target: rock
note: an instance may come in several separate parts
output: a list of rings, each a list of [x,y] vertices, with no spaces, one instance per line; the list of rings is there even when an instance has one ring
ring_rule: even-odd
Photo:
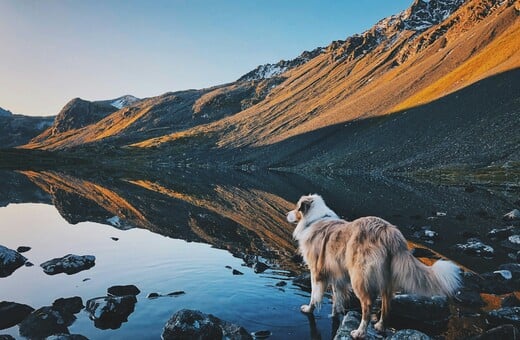
[[[520,235],[518,234],[514,234],[516,235],[512,235],[508,237],[508,241],[513,244],[518,245],[520,245]]]
[[[507,264],[503,264],[498,267],[499,270],[506,270],[510,271],[513,275],[515,277],[517,277],[517,274],[520,278],[520,264],[516,263],[505,263]]]
[[[32,248],[28,246],[19,246],[16,251],[20,253],[23,253],[28,251]]]
[[[487,319],[489,323],[494,325],[511,324],[516,327],[520,327],[520,307],[504,307],[499,309],[488,312]]]
[[[233,269],[232,274],[235,275],[243,275],[243,273],[235,269]]]
[[[64,273],[70,275],[89,269],[95,265],[95,257],[91,255],[86,255],[82,256],[71,254],[69,254],[61,258],[55,258],[40,264],[46,274],[51,275],[55,275],[60,273]]]
[[[512,273],[508,270],[498,270],[493,272],[494,274],[498,274],[502,276],[504,279],[508,280],[512,279]]]
[[[280,281],[275,284],[277,287],[282,287],[287,285],[287,282],[283,281]]]
[[[513,209],[513,210],[503,216],[503,219],[506,220],[520,220],[520,210],[516,209]]]
[[[243,328],[239,326],[222,320],[210,314],[206,314],[196,310],[190,310],[184,309],[173,314],[164,327],[162,335],[162,340],[179,339],[220,339],[224,338],[233,339],[252,339],[251,335]]]
[[[253,268],[254,272],[257,273],[262,273],[266,270],[270,268],[268,265],[260,261],[258,261],[254,263]]]
[[[60,298],[55,300],[52,305],[54,308],[62,311],[65,313],[72,314],[76,314],[80,312],[84,307],[81,297],[77,296],[73,297],[67,298]]]
[[[21,336],[32,339],[36,338],[37,339],[44,338],[51,335],[65,333],[69,333],[68,328],[75,319],[74,315],[66,313],[53,307],[45,306],[33,312],[19,324],[19,332]]]
[[[173,291],[175,292],[168,293],[167,296],[178,296],[186,294],[184,291]]]
[[[350,335],[352,331],[357,329],[361,321],[361,313],[354,311],[349,311],[344,317],[335,335],[334,340],[348,340],[353,339]],[[372,323],[369,323],[366,334],[365,339],[370,340],[374,340],[380,337],[377,332],[373,327]]]
[[[507,325],[502,325],[491,329],[480,335],[472,339],[475,340],[487,340],[508,339],[516,339],[520,338],[520,333],[519,329],[510,324],[505,324]]]
[[[0,334],[0,340],[16,340],[15,338],[10,335],[6,334]]]
[[[432,338],[427,335],[419,331],[411,329],[402,329],[395,333],[391,336],[386,339],[391,340],[429,340]]]
[[[88,300],[86,304],[86,309],[94,323],[95,327],[101,329],[117,329],[121,327],[122,323],[126,322],[129,315],[134,311],[137,300],[135,296],[131,295],[125,296],[113,296],[101,297]]]
[[[24,256],[15,251],[4,246],[0,245],[0,277],[6,277],[10,275],[17,269],[23,265],[27,260]]]
[[[464,288],[461,289],[455,293],[454,298],[457,302],[465,306],[474,307],[480,307],[485,305],[485,304],[482,299],[480,294],[478,291]]]
[[[422,257],[436,259],[440,257],[429,249],[425,248],[413,248],[412,250],[412,254],[416,257]]]
[[[152,299],[160,297],[161,295],[157,293],[153,292],[154,293],[149,293],[147,296],[147,298]]]
[[[507,226],[509,227],[499,228],[495,228],[488,232],[487,236],[492,239],[505,239],[513,234],[515,230],[515,226]]]
[[[419,239],[428,241],[432,241],[438,238],[438,233],[432,230],[428,229],[423,229],[419,231],[416,231],[413,235],[414,237]]]
[[[232,269],[232,267],[228,265],[226,265],[225,268],[228,269]]]
[[[480,290],[481,292],[495,294],[499,295],[513,292],[518,285],[517,281],[513,279],[505,279],[501,274],[492,272],[488,272],[480,275],[483,280],[479,282]]]
[[[31,267],[35,265],[31,262],[29,261],[26,261],[25,264],[26,267]]]
[[[0,301],[0,329],[4,329],[9,328],[16,325],[26,318],[34,309],[28,305],[5,301]]]
[[[474,255],[490,257],[494,256],[494,249],[490,246],[483,243],[480,239],[476,238],[469,238],[465,244],[455,244],[455,248],[467,254]]]
[[[140,292],[140,290],[134,285],[118,285],[107,288],[107,292],[108,294],[114,296],[124,296],[128,295],[137,296]]]
[[[116,237],[112,237],[110,238],[114,241],[118,241],[120,239]]]
[[[411,294],[401,294],[394,297],[391,302],[391,311],[390,316],[392,324],[398,325],[398,328],[414,328],[431,331],[437,331],[446,326],[450,313],[447,297],[439,296],[428,297]]]
[[[88,338],[82,335],[76,334],[57,334],[46,338],[46,340],[88,340]]]
[[[520,307],[520,301],[516,296],[515,294],[510,294],[502,299],[501,303],[501,307]]]
[[[268,330],[259,330],[261,331],[256,331],[251,333],[251,336],[255,339],[264,339],[270,337],[272,334],[272,332]]]

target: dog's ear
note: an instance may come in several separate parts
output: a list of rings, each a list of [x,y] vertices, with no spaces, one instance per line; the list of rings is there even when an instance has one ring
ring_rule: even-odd
[[[307,213],[310,208],[312,203],[312,199],[305,199],[307,200],[303,200],[300,202],[300,206],[298,210],[299,211],[304,215]]]

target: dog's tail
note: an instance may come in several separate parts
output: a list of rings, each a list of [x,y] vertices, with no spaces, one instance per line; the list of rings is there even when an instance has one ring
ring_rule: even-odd
[[[403,249],[392,256],[391,266],[393,282],[395,288],[400,288],[409,293],[414,293],[424,295],[441,295],[452,296],[461,285],[460,269],[456,265],[449,261],[440,260],[436,262],[431,266],[427,266],[415,258],[410,251]]]

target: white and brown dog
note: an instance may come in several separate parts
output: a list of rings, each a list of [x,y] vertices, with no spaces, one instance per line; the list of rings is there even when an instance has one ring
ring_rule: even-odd
[[[362,320],[357,330],[352,331],[351,336],[355,338],[363,338],[366,333],[373,299],[379,294],[382,299],[380,320],[375,324],[376,331],[384,331],[384,321],[388,314],[391,300],[395,291],[401,289],[407,292],[425,295],[452,295],[460,285],[460,270],[454,263],[441,260],[430,266],[426,266],[415,258],[408,249],[404,236],[395,226],[380,218],[374,217],[363,217],[350,222],[340,219],[325,203],[321,196],[317,195],[302,196],[295,208],[287,214],[287,220],[291,223],[298,223],[292,235],[299,242],[299,249],[310,270],[312,290],[309,305],[301,305],[301,312],[312,313],[315,307],[320,305],[324,292],[328,286],[332,286],[333,304],[332,313],[344,312],[344,307],[352,290],[360,300],[362,309]]]

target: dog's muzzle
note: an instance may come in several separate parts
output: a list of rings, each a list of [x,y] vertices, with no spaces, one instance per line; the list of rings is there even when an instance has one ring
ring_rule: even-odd
[[[291,211],[287,213],[287,221],[290,223],[296,223],[297,221],[297,217],[295,212],[293,211]]]

